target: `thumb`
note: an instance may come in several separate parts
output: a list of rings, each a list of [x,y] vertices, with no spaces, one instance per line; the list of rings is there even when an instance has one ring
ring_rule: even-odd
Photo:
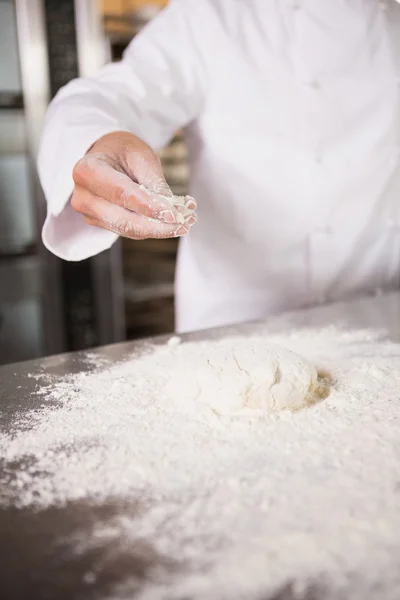
[[[147,146],[143,151],[139,153],[135,150],[131,150],[126,157],[127,161],[127,165],[130,173],[138,183],[144,186],[147,190],[153,194],[169,197],[174,196],[165,178],[159,157]]]

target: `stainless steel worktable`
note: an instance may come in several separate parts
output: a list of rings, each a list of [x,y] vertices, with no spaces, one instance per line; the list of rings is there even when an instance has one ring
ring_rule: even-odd
[[[90,593],[82,580],[82,574],[90,568],[90,562],[96,558],[96,551],[82,559],[65,560],[62,547],[55,544],[60,535],[71,532],[101,517],[103,508],[82,508],[71,515],[67,509],[57,508],[37,512],[8,506],[0,508],[0,596],[3,600],[21,598],[72,600],[80,598],[96,598],[99,592],[98,586],[92,586]],[[0,367],[0,409],[1,431],[7,432],[21,413],[28,414],[40,405],[42,399],[35,394],[38,384],[35,375],[46,373],[55,377],[95,369],[93,356],[102,357],[112,361],[118,361],[133,353],[139,354],[148,341],[118,344],[90,351],[56,356],[34,361]],[[391,293],[325,307],[319,307],[272,318],[265,324],[249,324],[237,327],[184,335],[183,339],[202,339],[217,338],[231,332],[244,334],[268,327],[268,331],[278,331],[292,326],[305,327],[316,327],[333,324],[344,325],[350,328],[376,328],[386,330],[391,339],[400,341],[400,293]],[[138,557],[131,567],[144,577],[147,569],[157,558],[146,555],[142,559]],[[0,468],[0,498],[7,485],[11,470]],[[287,588],[275,598],[288,599],[297,597]],[[108,581],[100,581],[99,585],[106,589]],[[164,343],[165,339],[160,338],[151,342]],[[16,464],[12,467],[17,471],[20,465]],[[118,579],[118,571],[113,577]]]

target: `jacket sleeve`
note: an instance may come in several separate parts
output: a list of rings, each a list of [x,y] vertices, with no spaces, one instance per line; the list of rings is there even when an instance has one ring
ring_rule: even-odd
[[[44,243],[49,250],[60,257],[69,260],[80,260],[94,255],[110,247],[117,238],[116,234],[87,225],[82,217],[73,211],[69,202],[73,189],[72,171],[75,164],[98,138],[117,129],[135,133],[156,150],[167,144],[177,129],[188,124],[200,114],[204,100],[207,83],[207,71],[202,50],[201,31],[206,29],[204,10],[198,0],[174,0],[129,44],[121,62],[105,66],[93,77],[76,79],[60,90],[49,106],[38,158],[39,177],[46,197],[48,211],[42,234]]]

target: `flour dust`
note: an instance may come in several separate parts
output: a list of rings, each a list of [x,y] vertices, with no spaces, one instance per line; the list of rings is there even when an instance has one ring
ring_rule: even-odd
[[[277,590],[290,586],[290,598],[304,598],[309,586],[322,585],[321,599],[398,600],[400,591],[400,347],[369,331],[348,332],[333,329],[295,330],[284,334],[235,339],[235,346],[243,351],[251,343],[274,343],[301,354],[326,376],[330,391],[319,402],[296,412],[248,412],[221,416],[194,395],[169,392],[181,384],[184,390],[196,379],[196,369],[216,344],[212,342],[171,343],[136,358],[50,382],[42,381],[42,406],[33,417],[20,415],[9,432],[0,438],[0,454],[4,465],[23,465],[1,493],[2,507],[13,506],[38,512],[79,504],[100,506],[112,504],[118,508],[107,518],[95,520],[91,527],[56,541],[83,558],[91,549],[104,547],[85,575],[85,586],[93,586],[113,556],[133,556],[144,542],[180,568],[151,569],[139,586],[136,574],[129,568],[104,598],[175,599],[276,599]]]

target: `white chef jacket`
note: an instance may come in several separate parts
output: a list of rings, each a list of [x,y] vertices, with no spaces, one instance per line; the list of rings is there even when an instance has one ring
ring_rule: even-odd
[[[128,48],[121,63],[106,66],[94,77],[76,79],[60,91],[49,107],[39,158],[39,172],[48,203],[48,214],[43,230],[43,241],[53,253],[67,260],[82,260],[110,247],[118,236],[90,226],[70,208],[69,199],[73,189],[72,170],[75,163],[99,136],[118,129],[132,131],[157,150],[166,144],[178,128],[184,127],[191,167],[190,192],[198,201],[198,222],[179,247],[176,282],[177,331],[183,331],[260,318],[271,313],[380,288],[398,288],[400,272],[400,6],[392,0],[175,0],[135,38]]]

